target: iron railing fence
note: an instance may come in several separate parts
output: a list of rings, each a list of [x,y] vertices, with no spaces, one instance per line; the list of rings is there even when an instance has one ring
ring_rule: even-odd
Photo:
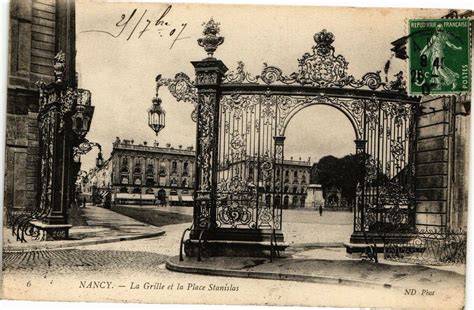
[[[442,231],[426,229],[427,230],[418,230],[406,236],[408,238],[404,240],[393,238],[386,238],[384,245],[384,258],[387,260],[407,263],[437,265],[457,265],[466,263],[467,235],[465,231],[461,230],[450,230]]]

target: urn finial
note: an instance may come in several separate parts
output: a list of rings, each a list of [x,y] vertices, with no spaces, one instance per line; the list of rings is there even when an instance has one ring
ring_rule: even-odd
[[[198,42],[199,46],[203,47],[207,53],[209,58],[212,58],[214,53],[219,45],[221,45],[224,41],[224,37],[219,36],[220,30],[220,26],[219,28],[220,23],[216,22],[211,18],[207,23],[203,23],[204,28],[203,33],[204,37],[199,39],[198,38]]]
[[[59,84],[63,83],[64,81],[64,77],[66,64],[65,59],[65,54],[63,51],[59,51],[54,58],[54,65],[53,63],[54,70],[55,82]]]

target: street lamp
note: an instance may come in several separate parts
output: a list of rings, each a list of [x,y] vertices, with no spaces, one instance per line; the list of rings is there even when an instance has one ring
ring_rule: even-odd
[[[152,100],[152,106],[149,108],[148,113],[148,124],[152,130],[156,133],[156,137],[158,134],[165,126],[165,112],[161,105],[162,101],[159,97],[158,92],[160,86],[157,82],[156,92],[155,96]],[[161,75],[156,76],[156,82],[157,80],[161,79]]]
[[[85,135],[86,135],[90,128],[92,116],[93,116],[94,108],[91,104],[91,94],[89,90],[78,89],[77,97],[77,101],[74,113],[72,117],[72,129],[77,136],[80,141],[84,140]]]
[[[102,167],[104,163],[103,156],[101,150],[101,148],[99,148],[99,152],[97,157],[96,160],[96,166],[97,168],[101,168]]]

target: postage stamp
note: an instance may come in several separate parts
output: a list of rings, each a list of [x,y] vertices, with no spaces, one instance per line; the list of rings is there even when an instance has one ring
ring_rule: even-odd
[[[470,38],[470,23],[468,19],[412,19],[408,21],[409,41],[408,53],[409,59],[409,95],[443,95],[462,94],[469,93],[471,82],[470,59],[470,51],[471,47]]]

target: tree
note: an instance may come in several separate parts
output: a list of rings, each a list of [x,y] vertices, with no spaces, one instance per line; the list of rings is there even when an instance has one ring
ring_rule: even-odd
[[[331,188],[336,188],[341,190],[341,195],[349,204],[353,204],[356,198],[357,184],[363,182],[365,171],[365,159],[367,155],[361,154],[350,154],[340,158],[338,158],[331,155],[325,156],[320,159],[319,162],[313,165],[311,173],[311,182],[321,184],[323,188],[323,195],[325,196],[327,190]]]

